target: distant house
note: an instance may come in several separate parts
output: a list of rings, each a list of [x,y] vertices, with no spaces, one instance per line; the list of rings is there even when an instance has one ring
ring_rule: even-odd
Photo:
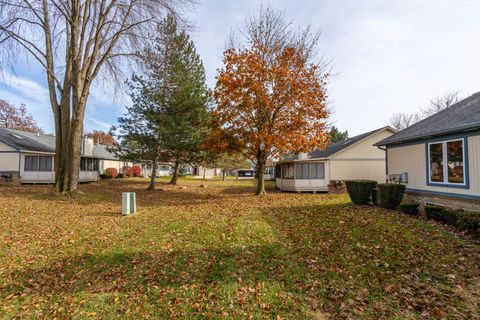
[[[55,139],[54,135],[39,134],[12,129],[0,128],[0,176],[16,182],[25,183],[53,183],[55,178],[54,165],[55,143]],[[103,173],[106,168],[115,168],[121,173],[123,166],[129,166],[138,165],[144,169],[143,175],[148,175],[148,171],[147,164],[136,163],[123,161],[119,159],[113,154],[108,151],[105,145],[95,144],[92,138],[84,137],[82,141],[79,180],[81,182],[87,182],[98,181],[100,173]]]
[[[386,175],[385,152],[373,145],[397,132],[389,127],[384,127],[348,139],[344,141],[339,142],[328,145],[324,150],[315,150],[310,154],[303,153],[291,158],[281,160],[277,165],[275,170],[276,182],[276,187],[281,190],[303,192],[328,191],[329,184],[333,181],[341,181],[357,179],[369,179],[385,183]]]
[[[405,184],[409,193],[416,196],[423,202],[457,206],[467,208],[480,208],[480,93],[475,94],[436,114],[415,124],[400,132],[377,143],[377,145],[385,148],[387,153],[387,173],[391,179]]]

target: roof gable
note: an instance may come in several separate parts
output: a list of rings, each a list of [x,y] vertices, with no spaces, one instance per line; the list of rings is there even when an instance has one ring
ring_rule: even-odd
[[[403,130],[398,133],[379,142],[377,145],[386,145],[399,143],[418,140],[434,136],[442,135],[467,130],[472,130],[480,127],[480,92],[479,92],[455,104],[450,107],[435,114]]]
[[[373,135],[381,132],[385,130],[389,130],[395,133],[396,131],[392,128],[388,126],[371,131],[367,132],[363,134],[352,137],[344,141],[337,142],[332,144],[329,144],[324,150],[316,149],[310,154],[306,160],[315,159],[323,159],[328,158],[349,148],[364,140]],[[298,156],[290,158],[284,160],[297,160]]]

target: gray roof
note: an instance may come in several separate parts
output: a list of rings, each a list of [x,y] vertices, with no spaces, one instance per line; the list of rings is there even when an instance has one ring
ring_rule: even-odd
[[[431,116],[403,130],[398,133],[379,142],[377,145],[388,145],[412,141],[459,132],[480,129],[480,92],[479,92],[455,104],[450,107]]]
[[[311,153],[309,154],[307,159],[324,159],[329,157],[351,146],[372,135],[384,130],[389,129],[394,132],[396,131],[388,126],[371,131],[367,132],[363,134],[352,137],[346,140],[334,143],[327,146],[324,150],[316,149]],[[298,160],[298,155],[290,158],[284,160]]]
[[[120,160],[114,154],[108,151],[107,146],[98,144],[94,144],[93,149],[93,157],[107,160]]]
[[[0,140],[10,146],[17,150],[50,153],[54,153],[55,140],[54,136],[39,134],[12,129],[0,128]]]
[[[38,152],[55,153],[55,136],[53,135],[32,133],[20,130],[5,128],[0,128],[0,140],[17,150],[25,151]],[[119,160],[116,156],[108,151],[106,145],[94,144],[93,147],[93,158],[97,158],[109,160]]]

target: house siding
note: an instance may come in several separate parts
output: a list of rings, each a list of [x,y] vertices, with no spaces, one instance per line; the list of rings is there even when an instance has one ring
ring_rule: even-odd
[[[408,172],[408,178],[407,189],[414,191],[425,191],[438,194],[455,195],[466,197],[480,198],[480,135],[464,137],[468,144],[468,160],[469,188],[462,188],[442,186],[436,186],[428,185],[427,180],[427,165],[426,142],[421,142],[414,144],[403,146],[390,147],[387,149],[388,155],[388,174],[395,174],[404,172]],[[448,137],[443,139],[448,141]],[[437,140],[442,142],[442,139]]]
[[[373,180],[382,183],[386,181],[386,172],[385,151],[373,145],[395,133],[390,130],[385,130],[371,136],[364,140],[332,156],[330,160],[330,180],[342,180],[365,179]]]
[[[14,152],[5,151],[4,149],[4,152],[0,152],[0,172],[6,172],[10,171],[17,172],[19,171],[19,154],[20,153],[12,151]]]

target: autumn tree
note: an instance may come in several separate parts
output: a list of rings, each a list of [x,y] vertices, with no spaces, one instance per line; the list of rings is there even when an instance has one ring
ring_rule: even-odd
[[[318,34],[311,33],[308,28],[299,32],[293,31],[290,24],[286,21],[283,13],[267,8],[262,8],[258,15],[248,19],[244,34],[246,34],[245,44],[230,48],[224,52],[224,67],[219,71],[214,93],[216,104],[213,114],[214,120],[212,134],[219,145],[223,143],[227,147],[233,141],[238,151],[256,164],[259,171],[256,194],[261,195],[265,193],[264,178],[264,170],[267,159],[273,156],[279,156],[288,152],[304,152],[317,148],[323,148],[327,142],[326,121],[328,114],[325,101],[326,97],[325,87],[328,76],[323,73],[323,65],[315,57]]]
[[[43,132],[31,115],[27,111],[26,107],[23,103],[18,107],[7,102],[7,101],[0,99],[0,127],[16,129],[30,132],[39,133]]]
[[[90,132],[88,132],[84,135],[93,139],[95,143],[102,144],[108,146],[113,146],[116,142],[114,138],[110,132],[106,132],[98,130],[94,130]]]
[[[139,46],[166,11],[178,15],[176,11],[190,0],[78,0],[60,1],[42,0],[10,0],[0,2],[0,61],[8,61],[12,63],[1,63],[1,67],[14,65],[20,53],[24,53],[44,69],[48,86],[50,102],[54,117],[56,138],[55,171],[55,190],[64,193],[74,192],[77,188],[80,164],[81,141],[83,133],[84,117],[91,86],[96,79],[108,78],[110,82],[123,78],[122,72],[126,59],[137,54]]]
[[[341,132],[336,126],[332,126],[330,129],[329,136],[329,143],[334,143],[347,140],[349,136],[348,131]]]

